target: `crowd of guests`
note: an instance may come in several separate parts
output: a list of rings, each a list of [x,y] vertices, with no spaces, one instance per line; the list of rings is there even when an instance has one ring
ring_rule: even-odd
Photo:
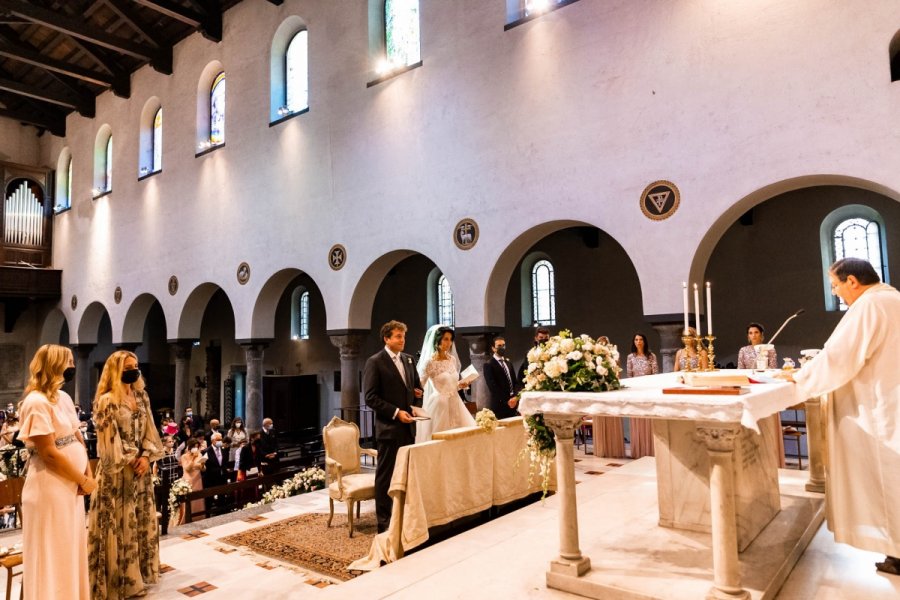
[[[144,595],[159,578],[158,520],[153,478],[170,483],[184,477],[195,491],[245,477],[250,473],[278,469],[278,449],[271,419],[265,419],[263,433],[247,434],[242,418],[235,419],[226,433],[213,418],[207,428],[188,410],[178,426],[166,417],[157,430],[135,353],[117,350],[105,361],[89,421],[96,439],[97,473],[92,472],[86,442],[87,424],[62,386],[73,378],[76,370],[70,348],[49,344],[39,348],[29,366],[29,380],[17,413],[12,405],[6,408],[1,436],[9,434],[9,442],[23,444],[31,451],[22,497],[23,523],[23,551],[28,553],[28,566],[23,575],[23,593],[25,599],[121,599]],[[192,506],[192,512],[209,512],[202,499]],[[85,530],[85,496],[91,497]]]

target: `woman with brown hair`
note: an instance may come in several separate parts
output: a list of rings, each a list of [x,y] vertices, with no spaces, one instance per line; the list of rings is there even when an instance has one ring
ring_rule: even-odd
[[[163,451],[135,354],[127,351],[116,351],[108,358],[103,368],[94,403],[93,416],[97,428],[99,467],[98,472],[98,489],[91,499],[88,542],[92,599],[121,599],[144,594],[148,586],[159,580],[158,529],[150,464],[163,456]]]
[[[79,429],[80,424],[72,400],[60,387],[74,375],[74,361],[70,349],[49,344],[39,347],[30,365],[30,377],[20,409],[21,424],[19,437],[32,452],[29,468],[22,495],[23,527],[23,553],[27,552],[28,562],[23,579],[24,599],[46,600],[89,599],[88,562],[84,515],[84,504],[79,496],[93,491],[97,485],[91,475],[87,455]]]

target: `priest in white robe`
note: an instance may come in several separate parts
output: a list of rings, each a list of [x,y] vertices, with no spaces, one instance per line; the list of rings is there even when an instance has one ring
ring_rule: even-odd
[[[900,576],[900,425],[900,291],[882,282],[869,262],[860,259],[848,258],[836,262],[829,270],[833,293],[842,298],[849,308],[824,346],[824,350],[792,376],[807,398],[831,392],[833,397],[826,405],[826,506],[828,525],[838,541],[861,549],[887,554],[886,560],[875,564],[880,571]]]

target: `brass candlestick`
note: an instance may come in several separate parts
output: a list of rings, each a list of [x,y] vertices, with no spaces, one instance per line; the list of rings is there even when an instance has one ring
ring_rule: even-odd
[[[715,357],[714,346],[713,342],[717,337],[710,335],[706,335],[708,336],[704,336],[707,343],[708,365],[706,371],[716,371],[715,362]]]

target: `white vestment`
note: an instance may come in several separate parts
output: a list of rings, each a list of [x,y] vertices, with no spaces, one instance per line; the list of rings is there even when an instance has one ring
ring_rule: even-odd
[[[795,373],[794,378],[807,398],[833,392],[832,399],[826,404],[826,507],[829,529],[834,532],[836,541],[869,551],[900,557],[900,363],[900,292],[888,285],[877,284],[863,293],[850,307],[818,355]]]

